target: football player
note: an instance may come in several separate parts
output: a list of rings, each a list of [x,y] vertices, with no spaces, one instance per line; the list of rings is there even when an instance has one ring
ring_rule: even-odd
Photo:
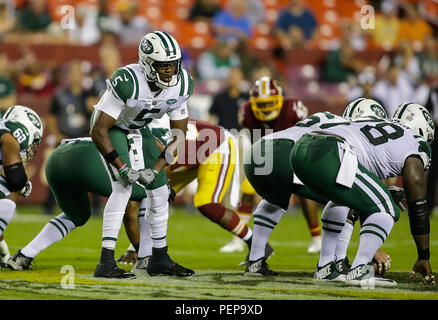
[[[238,118],[240,123],[243,128],[248,128],[252,134],[256,130],[260,130],[263,137],[266,133],[275,132],[289,128],[308,116],[308,110],[300,100],[284,97],[281,86],[277,84],[276,80],[265,76],[257,79],[250,91],[250,99],[241,105],[239,109]],[[317,213],[318,203],[300,196],[299,198],[308,226],[311,236],[311,242],[306,250],[310,253],[319,252],[321,243],[321,232]],[[246,178],[242,185],[242,195],[241,204],[238,210],[241,215],[246,216],[246,220],[249,221],[253,207],[255,191]],[[236,251],[239,247],[235,240],[224,246],[221,250],[226,252],[231,251]]]
[[[176,40],[165,31],[155,31],[145,35],[139,45],[139,62],[118,69],[107,82],[107,89],[95,107],[90,135],[100,153],[111,180],[112,192],[105,206],[102,236],[102,248],[100,260],[95,270],[94,277],[134,278],[134,274],[126,272],[117,266],[114,257],[114,250],[126,207],[134,184],[138,182],[146,186],[147,197],[150,201],[150,212],[147,217],[153,243],[152,256],[147,270],[152,274],[170,274],[192,276],[194,272],[174,262],[167,253],[166,237],[167,231],[169,191],[163,167],[175,161],[179,147],[184,142],[188,119],[187,99],[192,95],[194,83],[189,73],[181,67],[182,59],[181,50]],[[170,124],[174,138],[160,154],[152,134],[148,133],[140,134],[138,129],[146,127],[152,120],[161,118],[167,112],[170,116]],[[158,160],[151,162],[143,161],[141,139],[147,140],[146,146],[159,155]]]
[[[165,168],[166,174],[169,179],[169,185],[176,194],[196,178],[198,185],[193,200],[193,204],[204,216],[244,241],[249,248],[251,248],[252,236],[252,231],[235,211],[239,197],[240,187],[243,177],[240,173],[240,162],[236,139],[227,131],[223,128],[204,121],[189,119],[185,148],[184,157],[180,157],[176,163]],[[165,148],[169,141],[170,137],[167,122],[165,117],[150,124],[152,132],[156,138],[160,148]],[[272,247],[266,242],[264,256],[269,257],[273,252]],[[148,262],[139,260],[133,268],[140,269],[145,268]],[[135,230],[128,232],[130,228],[126,228],[128,234],[136,234],[143,239],[142,229],[139,236]]]
[[[418,272],[422,274],[424,283],[435,283],[430,264],[429,240],[430,227],[426,197],[426,184],[424,172],[430,164],[431,152],[430,144],[434,136],[435,125],[427,109],[415,103],[405,103],[398,107],[391,120],[369,118],[320,124],[311,134],[306,134],[294,145],[290,157],[290,163],[296,175],[312,192],[331,200],[325,207],[322,215],[323,241],[320,258],[313,278],[320,280],[341,279],[335,265],[334,259],[336,245],[348,213],[338,206],[346,206],[356,211],[364,221],[361,227],[359,248],[350,270],[344,280],[353,285],[359,285],[366,281],[377,286],[396,286],[396,281],[375,276],[369,265],[378,248],[382,245],[390,233],[394,223],[399,219],[400,212],[390,193],[381,180],[389,177],[402,176],[408,208],[411,232],[417,248],[418,258],[414,264],[411,277]]]
[[[57,203],[63,212],[48,222],[37,236],[24,247],[16,252],[7,262],[9,268],[13,270],[29,270],[34,259],[39,253],[54,243],[62,239],[73,230],[85,224],[89,219],[91,214],[88,193],[92,192],[102,196],[109,197],[111,193],[111,183],[98,151],[90,138],[77,138],[75,139],[65,139],[50,155],[46,163],[46,176],[49,186],[55,197]],[[127,211],[131,209],[132,201],[141,202],[146,196],[146,189],[138,184],[134,184]],[[145,153],[149,150],[145,147]],[[136,244],[137,250],[140,245]]]
[[[32,189],[32,185],[27,176],[24,168],[24,164],[32,159],[36,154],[38,146],[41,144],[43,133],[43,126],[40,118],[37,113],[28,107],[17,105],[8,109],[0,121],[0,166],[3,170],[4,174],[0,176],[0,265],[5,264],[10,257],[9,250],[3,236],[3,234],[15,211],[16,206],[15,199],[15,194],[25,197],[29,196]]]
[[[323,203],[328,202],[327,198],[320,196],[306,188],[295,176],[289,164],[289,154],[295,142],[303,135],[309,132],[321,123],[326,123],[344,121],[342,117],[326,112],[321,112],[312,115],[306,119],[299,122],[293,127],[265,136],[251,147],[251,162],[245,161],[245,174],[257,192],[263,199],[259,204],[254,213],[254,225],[253,242],[245,274],[252,275],[277,275],[275,271],[270,270],[260,249],[263,248],[271,233],[289,206],[289,199],[292,193]],[[371,106],[379,103],[368,99],[362,101],[354,106],[354,111],[350,116],[358,114],[362,116],[379,114],[384,110],[382,106],[377,110]],[[273,170],[268,172],[260,172],[261,160],[256,158],[263,152],[269,154],[271,163],[266,163]],[[348,207],[342,210],[349,212]]]

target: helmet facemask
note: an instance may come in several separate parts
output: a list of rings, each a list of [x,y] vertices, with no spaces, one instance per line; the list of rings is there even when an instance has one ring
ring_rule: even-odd
[[[251,108],[256,119],[266,122],[274,120],[279,116],[281,109],[283,105],[283,98],[282,91],[281,87],[277,86],[276,81],[267,77],[263,77],[255,82],[255,86],[252,88],[251,93],[250,100]]]

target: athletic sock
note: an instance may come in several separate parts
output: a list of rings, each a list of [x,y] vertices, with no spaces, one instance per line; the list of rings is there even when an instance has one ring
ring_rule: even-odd
[[[254,212],[254,228],[253,233],[250,253],[249,258],[250,261],[254,261],[259,259],[265,256],[265,248],[271,233],[283,215],[287,211],[275,205],[274,205],[263,199],[259,204]]]
[[[337,244],[336,243],[335,256],[336,260],[340,260],[344,259],[347,255],[347,251],[350,241],[354,226],[349,222],[347,220],[339,236]]]
[[[240,219],[247,225],[248,225],[251,218],[253,206],[240,204],[237,209],[237,213]]]
[[[319,267],[323,266],[335,260],[335,252],[339,237],[340,234],[345,224],[348,212],[348,208],[339,206],[336,206],[333,202],[329,202],[324,209],[321,216],[322,228],[322,242],[320,254],[320,259],[318,263]]]
[[[152,248],[161,248],[166,247],[167,224],[168,222],[168,199],[169,193],[167,185],[151,190],[147,190],[147,196],[149,200],[149,212],[147,216],[147,220],[149,224],[151,238],[152,240]]]
[[[64,214],[66,213],[61,213],[61,214],[49,221],[35,238],[22,249],[19,251],[27,257],[33,258],[52,244],[57,242],[65,237],[69,233],[76,228],[75,224]]]
[[[245,222],[245,221],[240,218],[239,215],[234,212],[232,213],[232,217],[231,219],[226,226],[223,226],[223,228],[229,231],[238,237],[245,241],[247,241],[252,235],[252,231]]]
[[[394,224],[392,216],[387,213],[379,212],[371,215],[365,220],[361,228],[360,237],[359,247],[351,268],[357,267],[358,265],[367,264],[371,262],[375,254],[384,242],[391,231]]]
[[[146,219],[145,215],[148,210],[148,200],[147,198],[142,201],[138,217],[138,222],[140,234],[140,242],[138,254],[138,257],[141,258],[152,255],[152,242],[149,225]]]
[[[16,206],[15,202],[9,199],[0,199],[0,235],[3,234],[3,233],[11,219],[14,214]]]

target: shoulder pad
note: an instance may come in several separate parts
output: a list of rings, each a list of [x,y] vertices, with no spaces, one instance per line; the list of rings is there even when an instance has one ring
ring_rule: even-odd
[[[194,81],[191,75],[184,69],[183,68],[180,72],[180,82],[179,80],[180,86],[180,91],[179,95],[182,96],[191,96],[193,92],[194,86]]]

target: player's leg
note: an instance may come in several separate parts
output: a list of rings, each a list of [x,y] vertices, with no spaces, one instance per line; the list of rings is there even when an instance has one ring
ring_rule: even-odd
[[[299,197],[301,205],[311,236],[311,242],[308,247],[307,252],[310,253],[315,253],[320,251],[321,245],[321,228],[319,223],[318,214],[318,203],[312,200],[303,197]]]
[[[140,238],[138,223],[139,206],[138,202],[133,201],[129,201],[123,218],[123,222],[126,232],[128,238],[130,242],[129,246],[125,253],[115,261],[123,264],[133,264],[137,261],[139,248]]]
[[[5,179],[0,175],[0,267],[7,262],[10,257],[9,249],[5,240],[4,239],[3,233],[13,216],[16,208],[16,203],[12,199],[11,194],[7,186]]]
[[[229,140],[227,146],[227,151],[221,152],[217,151],[211,154],[207,160],[198,168],[198,187],[193,199],[195,207],[205,216],[215,223],[219,225],[224,229],[239,237],[250,246],[251,244],[250,240],[253,233],[233,209],[225,207],[222,203],[225,195],[229,192],[232,187],[234,171],[236,168],[236,145]]]

